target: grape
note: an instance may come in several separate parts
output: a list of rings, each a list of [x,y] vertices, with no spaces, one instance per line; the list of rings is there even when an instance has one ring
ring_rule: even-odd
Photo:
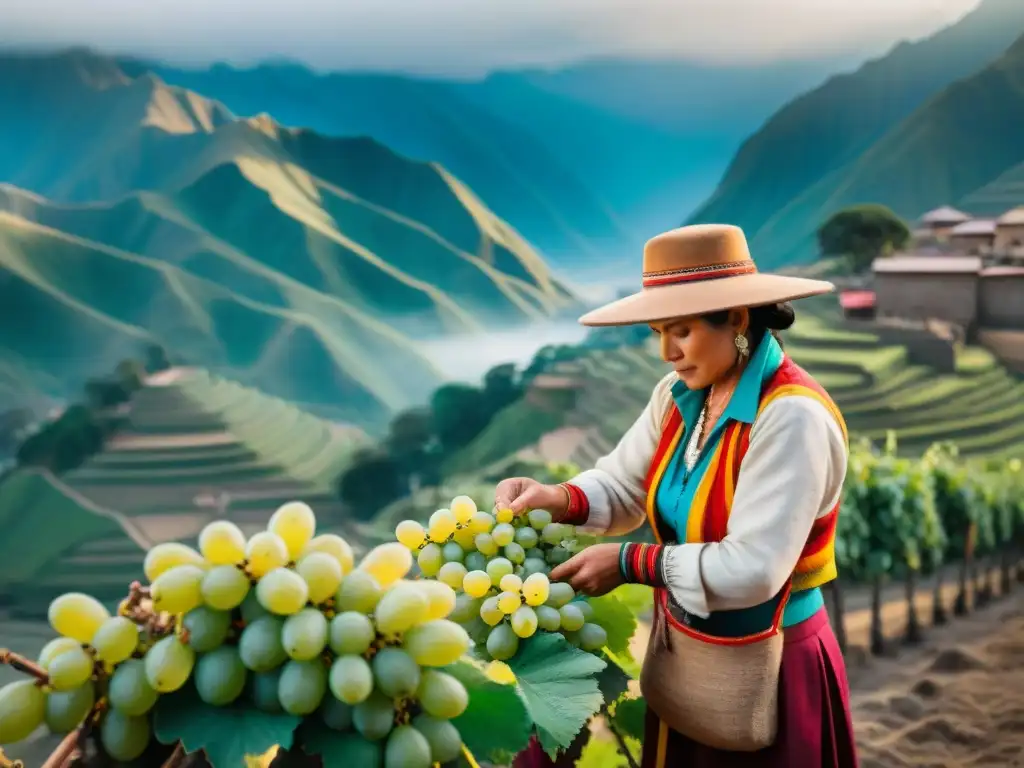
[[[391,730],[394,723],[395,711],[393,702],[378,691],[374,691],[366,700],[356,705],[353,709],[353,724],[358,732],[371,741],[376,741],[384,738]]]
[[[549,550],[546,555],[546,560],[553,565],[557,565],[567,561],[571,557],[571,553],[565,548],[561,546],[556,546]]]
[[[545,603],[553,607],[559,608],[571,601],[575,597],[575,593],[571,585],[565,582],[555,582],[550,584],[549,591],[549,596]]]
[[[524,578],[538,573],[546,575],[550,572],[550,568],[546,561],[538,557],[528,556],[523,564],[524,574]]]
[[[464,578],[468,571],[461,562],[447,562],[441,568],[437,577],[440,581],[448,585],[454,589],[461,587]]]
[[[465,554],[475,549],[475,538],[476,534],[468,525],[458,529],[453,535],[452,541],[458,544]]]
[[[380,586],[372,576],[365,572],[353,571],[344,577],[335,598],[336,609],[340,611],[357,611],[365,613],[373,611],[381,598],[382,590]]]
[[[461,546],[455,541],[450,541],[442,546],[442,556],[447,563],[455,562],[460,564],[464,560],[465,552]]]
[[[414,583],[408,582],[398,584],[387,592],[381,599],[375,611],[375,619],[378,632],[385,634],[398,634],[424,621],[427,615],[428,605],[427,599]]]
[[[490,513],[479,511],[471,517],[469,524],[469,529],[475,534],[491,532],[495,524],[495,519]]]
[[[327,690],[327,671],[320,659],[309,661],[299,661],[291,660],[284,665],[279,681],[278,694],[282,707],[288,714],[304,716],[314,712],[320,705]]]
[[[491,579],[487,572],[480,570],[475,570],[467,573],[463,580],[462,587],[465,593],[472,597],[476,598],[483,597],[491,589],[492,585]]]
[[[125,617],[115,616],[104,622],[96,632],[92,639],[91,644],[95,651],[97,659],[111,665],[119,663],[130,657],[138,645],[138,628],[132,621]]]
[[[591,622],[594,617],[594,610],[590,603],[585,600],[578,600],[573,603],[581,612],[586,622]]]
[[[394,699],[410,697],[415,692],[420,681],[420,667],[407,652],[401,649],[392,647],[387,647],[380,650],[374,657],[371,663],[374,680],[378,689],[386,695]]]
[[[505,614],[499,606],[497,597],[490,597],[483,602],[480,608],[480,617],[488,626],[494,626],[503,620]]]
[[[213,566],[225,565],[236,565],[241,563],[245,560],[246,539],[244,534],[235,524],[225,520],[217,520],[206,525],[201,532],[198,539],[199,550],[206,561]]]
[[[360,656],[354,655],[343,655],[337,657],[332,664],[329,676],[329,688],[336,699],[349,705],[354,705],[366,700],[373,690],[374,679],[372,671],[368,662]]]
[[[421,681],[416,694],[424,711],[431,715],[443,719],[452,719],[461,715],[468,705],[468,693],[462,683],[456,678],[447,673],[432,669],[423,670]]]
[[[552,523],[552,514],[546,510],[540,509],[533,509],[526,515],[530,526],[538,531],[542,530],[548,525]]]
[[[67,637],[57,637],[46,644],[41,651],[38,658],[38,663],[44,670],[47,669],[51,661],[63,652],[80,647],[81,643],[73,638]]]
[[[29,736],[44,721],[46,710],[46,695],[42,689],[36,685],[34,680],[23,679],[8,684],[0,689],[0,744],[10,744],[21,741]]]
[[[111,616],[106,608],[94,598],[82,593],[73,592],[61,595],[52,601],[48,610],[48,620],[52,628],[59,634],[83,643],[89,643],[97,630]]]
[[[556,523],[551,523],[544,526],[541,532],[541,538],[546,544],[553,545],[558,545],[564,537],[562,524]]]
[[[72,690],[64,692],[52,692],[46,696],[45,715],[45,721],[48,728],[51,732],[57,734],[70,732],[79,726],[92,709],[95,702],[95,692],[94,687],[90,682]]]
[[[591,652],[599,650],[605,646],[607,642],[607,634],[603,627],[592,623],[584,623],[579,632],[579,638],[582,649]]]
[[[442,619],[448,616],[454,608],[456,599],[456,588],[441,581],[427,580],[421,580],[416,583],[427,600],[428,606],[426,620]]]
[[[517,592],[506,591],[499,594],[497,600],[498,607],[504,614],[509,615],[515,612],[522,604],[522,600],[521,595]]]
[[[535,613],[537,617],[539,628],[549,632],[554,632],[559,630],[561,625],[561,615],[557,609],[547,605],[541,605],[534,608]]]
[[[195,663],[195,653],[192,648],[182,642],[173,634],[160,640],[149,649],[144,659],[147,681],[159,693],[168,693],[178,690],[186,683]]]
[[[289,559],[289,551],[285,542],[277,535],[270,531],[262,531],[253,535],[246,544],[246,552],[247,570],[254,578],[260,578],[271,571],[286,565]]]
[[[249,698],[260,711],[277,714],[284,711],[278,695],[279,684],[282,668],[278,668],[268,672],[248,674],[247,694]]]
[[[279,536],[286,545],[290,561],[295,561],[306,546],[312,539],[315,532],[316,522],[315,516],[311,508],[305,503],[298,501],[293,501],[280,506],[271,517],[268,523],[267,530]]]
[[[395,582],[405,577],[411,569],[413,564],[413,558],[411,552],[404,546],[396,542],[390,542],[376,547],[366,554],[359,566],[358,570],[371,574],[382,588],[388,588]]]
[[[456,760],[461,755],[462,741],[461,736],[457,728],[447,720],[437,718],[428,714],[420,714],[413,719],[412,724],[426,739],[430,747],[431,759],[434,763],[445,764]]]
[[[282,636],[283,620],[269,615],[258,618],[244,629],[239,640],[239,650],[241,658],[246,667],[255,672],[268,672],[284,663],[288,657],[283,645]]]
[[[188,612],[202,603],[201,584],[206,571],[196,566],[187,564],[176,566],[164,572],[151,584],[150,591],[154,611],[181,614]]]
[[[250,591],[242,603],[240,607],[243,623],[247,625],[264,616],[272,615],[259,604],[255,591]]]
[[[431,749],[428,741],[420,732],[410,725],[401,725],[393,729],[389,735],[386,743],[384,757],[384,768],[431,768]]]
[[[471,497],[465,495],[461,495],[452,499],[450,506],[450,510],[455,519],[458,524],[463,525],[468,524],[478,510],[477,505]]]
[[[329,627],[326,617],[317,608],[306,608],[293,615],[289,616],[285,621],[282,630],[282,643],[288,656],[299,661],[306,661],[314,658],[322,653],[327,644]]]
[[[129,659],[116,667],[109,681],[108,696],[110,705],[124,714],[131,716],[139,716],[148,712],[155,704],[158,698],[158,694],[149,683],[146,673],[146,665],[142,659]]]
[[[513,542],[506,545],[503,550],[503,553],[508,560],[515,564],[520,564],[524,563],[526,557],[526,553],[523,547],[515,542]]]
[[[507,524],[512,522],[515,517],[514,511],[510,508],[505,507],[497,510],[495,514],[495,518],[499,524]]]
[[[111,757],[120,762],[129,762],[141,756],[149,744],[151,731],[148,717],[135,717],[126,715],[117,710],[110,710],[105,715],[100,727],[100,739],[105,752]]]
[[[498,546],[490,533],[480,533],[475,536],[474,543],[478,552],[487,557],[494,556],[498,551]]]
[[[456,596],[455,605],[447,617],[451,620],[460,623],[466,623],[471,621],[479,615],[482,600],[478,598],[474,598],[466,593],[461,593]]]
[[[190,547],[177,542],[165,542],[156,545],[148,551],[145,557],[143,567],[146,579],[152,584],[161,574],[174,567],[181,565],[194,565],[202,568],[205,564],[203,556]]]
[[[244,571],[232,565],[223,565],[212,568],[204,574],[200,587],[201,599],[207,606],[220,610],[229,611],[241,605],[250,592],[250,581]]]
[[[488,636],[486,643],[487,650],[493,659],[504,661],[514,656],[518,649],[519,639],[509,624],[501,623],[494,627]]]
[[[331,648],[337,655],[354,654],[362,654],[367,650],[375,638],[376,634],[372,621],[364,614],[354,611],[347,611],[337,615],[331,620],[329,630],[329,640]]]
[[[467,554],[463,562],[469,572],[476,570],[482,571],[486,570],[487,559],[483,554],[478,551],[472,551]]]
[[[499,585],[502,577],[514,572],[514,565],[508,560],[501,557],[496,557],[487,564],[486,571],[491,578],[492,583],[495,587]]]
[[[331,729],[344,732],[350,730],[352,723],[352,707],[344,703],[333,696],[325,696],[320,709],[320,715],[325,724]]]
[[[515,535],[515,529],[511,524],[502,522],[497,524],[492,530],[490,535],[496,544],[500,547],[504,547],[514,541]]]
[[[52,660],[48,668],[49,684],[55,691],[68,691],[81,685],[92,677],[95,663],[93,657],[81,647],[65,651]]]
[[[359,733],[350,732],[337,735],[331,743],[333,748],[338,750],[338,754],[346,755],[346,764],[351,766],[360,768],[364,766],[380,766],[383,760],[381,746],[377,742],[369,740]]]
[[[577,631],[584,625],[585,620],[582,612],[575,604],[571,603],[563,606],[559,609],[561,620],[561,625],[563,629],[573,632]]]
[[[509,592],[520,592],[524,582],[517,576],[513,574],[507,574],[502,577],[499,583],[499,588],[504,591]]]
[[[539,536],[536,530],[524,527],[516,530],[515,537],[515,542],[519,544],[524,550],[533,548],[537,546],[539,542]]]
[[[305,581],[308,587],[308,595],[309,601],[315,604],[321,604],[334,596],[340,586],[343,577],[341,566],[331,555],[321,552],[314,552],[302,557],[297,564],[295,570]]]
[[[246,680],[246,669],[239,655],[237,648],[230,646],[223,646],[201,656],[195,666],[194,678],[196,689],[200,698],[206,703],[217,706],[225,706],[239,697],[245,688]]]
[[[437,575],[444,561],[441,547],[437,544],[432,542],[425,545],[421,550],[417,558],[417,564],[424,575],[428,577],[433,577]]]
[[[442,543],[446,541],[456,529],[457,525],[455,518],[449,510],[445,509],[440,509],[433,513],[430,518],[428,524],[428,535],[432,542]]]
[[[231,614],[225,611],[220,611],[204,606],[199,606],[185,615],[182,622],[184,627],[188,632],[188,643],[196,652],[207,653],[221,646],[227,638],[231,625]]]
[[[335,558],[341,567],[344,576],[353,571],[354,563],[354,554],[349,544],[341,537],[335,534],[322,534],[313,538],[306,546],[302,553],[303,556],[313,552],[324,552]]]
[[[414,627],[406,633],[403,639],[403,647],[418,665],[430,667],[442,667],[453,663],[469,650],[471,641],[465,629],[454,622],[444,619],[439,619]]]
[[[421,524],[411,520],[403,520],[396,527],[395,534],[398,541],[405,546],[412,550],[418,549],[426,540],[426,533]]]
[[[527,605],[536,607],[542,605],[549,599],[550,593],[550,583],[546,575],[537,573],[529,576],[524,580],[521,590]]]
[[[538,625],[538,618],[533,608],[523,605],[512,614],[510,622],[512,628],[516,635],[521,638],[529,638],[536,632]]]
[[[301,576],[291,569],[282,567],[273,570],[262,577],[256,587],[257,598],[262,606],[272,613],[285,616],[296,613],[306,605],[309,595],[308,586]]]

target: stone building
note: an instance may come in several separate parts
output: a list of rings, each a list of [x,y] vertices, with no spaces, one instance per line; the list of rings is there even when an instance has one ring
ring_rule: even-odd
[[[1024,205],[1013,209],[1005,213],[996,220],[996,228],[993,246],[993,251],[998,254],[1003,254],[1013,257],[1024,257]]]
[[[979,278],[984,262],[980,256],[951,255],[928,256],[912,255],[898,255],[877,259],[873,265],[873,285],[876,313],[879,318],[903,318],[923,321],[937,319],[957,324],[967,329],[975,327],[978,318]]]

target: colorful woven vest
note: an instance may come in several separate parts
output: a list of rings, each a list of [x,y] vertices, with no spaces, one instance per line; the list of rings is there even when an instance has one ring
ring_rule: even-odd
[[[750,424],[732,421],[724,430],[693,499],[687,520],[685,543],[708,543],[721,541],[725,536],[741,465],[749,444]],[[828,514],[816,520],[794,571],[791,591],[798,592],[826,584],[836,577],[834,539],[839,503]],[[762,389],[758,414],[780,397],[793,396],[813,397],[827,407],[848,439],[847,429],[839,409],[821,386],[808,374],[787,356],[777,370]],[[658,516],[655,502],[658,486],[685,430],[678,408],[671,406],[663,422],[662,431],[646,480],[648,519],[659,543],[675,540]]]

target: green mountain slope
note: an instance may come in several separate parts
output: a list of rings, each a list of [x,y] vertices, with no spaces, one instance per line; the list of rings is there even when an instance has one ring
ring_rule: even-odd
[[[902,43],[882,58],[868,63],[853,73],[837,76],[783,108],[741,146],[713,196],[688,220],[692,222],[724,221],[743,226],[752,240],[758,239],[759,254],[770,267],[808,257],[806,233],[821,222],[808,219],[831,194],[845,186],[847,167],[927,101],[955,81],[975,73],[1000,56],[1024,29],[1024,5],[1014,0],[983,0],[980,6],[957,23],[917,43]],[[900,183],[915,184],[910,178]]]
[[[409,161],[370,139],[332,139],[304,130],[284,129],[266,117],[236,121],[223,106],[149,76],[133,79],[112,68],[89,69],[97,60],[88,57],[82,67],[70,60],[43,73],[62,83],[69,97],[51,110],[27,108],[25,119],[1,124],[5,178],[60,202],[8,185],[0,187],[0,307],[19,322],[4,322],[0,345],[13,368],[39,372],[28,379],[56,379],[70,386],[153,338],[196,363],[309,405],[339,407],[361,425],[374,426],[394,410],[420,400],[439,383],[439,376],[417,347],[417,340],[536,321],[577,308],[575,298],[551,275],[546,264],[512,228],[494,215],[465,185],[438,165]],[[60,123],[82,127],[66,141],[37,139]],[[16,92],[14,76],[0,82],[7,95]]]

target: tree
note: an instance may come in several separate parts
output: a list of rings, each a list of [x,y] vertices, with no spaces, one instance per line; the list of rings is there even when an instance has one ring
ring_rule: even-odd
[[[150,373],[156,373],[167,369],[172,365],[166,349],[162,346],[158,344],[151,344],[146,347],[145,352],[145,369]]]
[[[435,391],[431,399],[431,408],[434,432],[437,436],[445,452],[449,453],[466,445],[481,432],[491,418],[487,410],[483,391],[470,385],[455,383],[442,386]]]
[[[910,238],[910,232],[906,224],[887,207],[880,205],[860,205],[844,209],[832,215],[818,230],[818,243],[823,256],[837,256],[847,259],[852,271],[859,273],[868,270],[874,259],[905,247]]]
[[[357,517],[364,520],[369,519],[381,508],[401,497],[406,491],[398,465],[394,458],[385,451],[372,448],[362,450],[356,453],[349,467],[338,482],[338,491],[340,499],[355,511]]]
[[[512,362],[495,366],[486,373],[483,379],[484,406],[488,413],[488,420],[501,410],[519,398],[523,392],[516,365]]]

